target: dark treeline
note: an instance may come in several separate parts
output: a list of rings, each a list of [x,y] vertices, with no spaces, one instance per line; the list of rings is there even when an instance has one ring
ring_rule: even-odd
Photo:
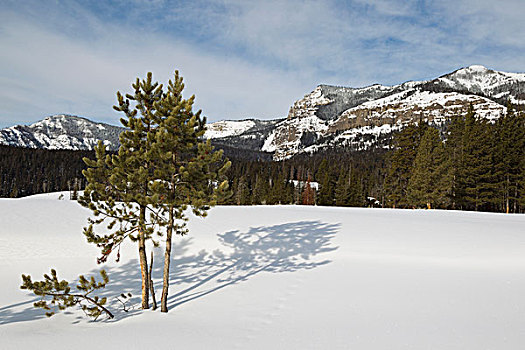
[[[226,204],[246,205],[255,204],[292,204],[354,206],[367,206],[371,204],[369,197],[375,197],[381,194],[381,184],[385,176],[385,160],[387,152],[381,149],[377,149],[365,151],[350,151],[342,149],[328,150],[311,155],[299,155],[289,160],[277,162],[245,161],[234,161],[229,172],[230,184],[232,195]]]
[[[94,158],[94,153],[89,151],[48,150],[13,147],[0,145],[0,197],[20,197],[34,194],[67,190],[73,191],[83,188],[85,184],[85,180],[82,174],[85,165],[81,159],[84,157]]]
[[[227,148],[225,153],[233,162],[228,174],[232,194],[223,204],[233,205],[278,204],[294,204],[344,206],[365,206],[407,208],[435,208],[519,213],[525,211],[525,116],[511,111],[494,123],[476,117],[472,108],[466,116],[454,118],[438,129],[423,123],[409,125],[393,136],[390,149],[373,149],[365,151],[346,150],[341,148],[327,150],[311,155],[298,155],[289,160],[272,162],[267,154],[241,151]],[[46,192],[81,189],[85,181],[81,172],[85,168],[82,157],[94,158],[94,153],[85,151],[50,151],[0,146],[0,197],[17,197]]]
[[[466,116],[455,118],[447,122],[446,142],[438,130],[424,124],[408,126],[394,138],[394,148],[389,157],[388,170],[384,185],[385,206],[406,208],[417,207],[489,211],[518,213],[525,211],[525,114],[514,113],[509,105],[509,112],[494,123],[476,117],[471,106]]]

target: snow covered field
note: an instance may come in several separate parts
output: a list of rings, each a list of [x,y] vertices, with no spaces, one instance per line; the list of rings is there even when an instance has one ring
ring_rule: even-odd
[[[81,232],[89,213],[75,202],[57,199],[58,193],[19,199],[0,199],[0,349],[154,349],[158,348],[197,349],[524,349],[525,343],[525,216],[479,213],[287,206],[225,207],[214,208],[207,219],[191,218],[190,236],[175,238],[171,280],[170,313],[134,310],[124,313],[114,298],[122,292],[131,292],[137,308],[140,295],[140,274],[135,247],[129,243],[118,264],[113,261],[105,265],[111,281],[104,293],[108,297],[117,319],[92,323],[76,311],[47,318],[32,306],[35,298],[19,288],[22,272],[38,280],[54,266],[60,278],[72,280],[79,274],[91,275],[101,267],[96,265],[97,248],[86,243]],[[157,248],[154,272],[157,294],[160,299],[162,250]]]

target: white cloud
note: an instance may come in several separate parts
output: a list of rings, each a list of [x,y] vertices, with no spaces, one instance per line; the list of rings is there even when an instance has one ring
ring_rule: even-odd
[[[105,24],[105,35],[99,35],[96,40],[80,40],[65,33],[59,33],[18,18],[2,29],[3,33],[2,46],[11,48],[0,57],[2,69],[0,100],[8,107],[1,111],[0,124],[8,125],[17,122],[27,123],[41,118],[45,115],[64,112],[82,115],[97,119],[116,123],[118,119],[112,108],[117,90],[129,92],[136,76],[143,77],[148,70],[154,72],[155,79],[164,82],[171,78],[174,69],[179,69],[185,78],[187,95],[196,94],[196,105],[213,120],[228,118],[236,119],[246,117],[275,118],[285,116],[291,103],[295,98],[315,86],[308,86],[286,72],[262,68],[233,57],[213,55],[167,36],[148,33],[134,33],[131,41],[129,35],[131,28],[117,28]]]
[[[525,43],[523,14],[525,2],[518,0],[487,1],[483,0],[404,1],[398,0],[355,0],[350,2],[278,0],[259,1],[225,0],[178,2],[159,0],[121,1],[126,12],[111,16],[115,3],[97,2],[97,11],[70,0],[48,8],[38,2],[16,3],[0,14],[0,46],[4,49],[0,58],[0,126],[21,122],[26,123],[39,119],[44,115],[65,112],[113,122],[118,118],[111,108],[116,90],[128,90],[135,77],[152,70],[158,80],[166,81],[177,67],[186,79],[188,93],[197,94],[197,104],[211,120],[249,117],[272,118],[285,116],[290,105],[320,83],[354,86],[361,86],[373,83],[395,84],[410,79],[428,79],[469,64],[483,64],[498,70],[522,71]]]

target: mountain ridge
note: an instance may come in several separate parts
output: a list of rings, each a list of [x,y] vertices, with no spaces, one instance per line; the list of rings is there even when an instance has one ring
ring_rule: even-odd
[[[408,123],[422,121],[441,126],[452,117],[465,114],[471,104],[479,117],[493,121],[505,113],[507,101],[518,106],[525,105],[525,73],[512,73],[496,71],[480,65],[470,65],[430,80],[411,81],[389,86],[378,83],[358,88],[320,84],[315,89],[292,103],[286,118],[267,120],[253,118],[232,121],[224,120],[208,124],[205,137],[213,140],[215,145],[253,152],[271,152],[275,161],[285,159],[300,153],[309,153],[328,148],[347,147],[358,149],[374,147],[385,147],[392,132],[401,129]],[[49,117],[28,126],[18,125],[0,130],[0,144],[24,147],[56,149],[92,149],[100,139],[112,150],[119,148],[118,135],[124,128],[108,124],[93,122],[86,118],[62,114]]]

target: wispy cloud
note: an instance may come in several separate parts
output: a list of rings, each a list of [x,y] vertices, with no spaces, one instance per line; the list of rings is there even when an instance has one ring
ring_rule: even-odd
[[[410,79],[426,79],[469,64],[483,64],[498,70],[524,71],[522,58],[525,52],[524,22],[521,18],[525,3],[519,0],[487,1],[483,0],[425,1],[421,0],[287,1],[198,0],[192,1],[142,0],[110,1],[91,0],[79,2],[65,1],[7,1],[0,6],[0,104],[0,126],[31,122],[49,114],[65,112],[116,123],[117,115],[111,110],[116,90],[128,91],[133,79],[151,70],[160,81],[168,80],[175,68],[179,69],[186,80],[188,93],[196,93],[198,105],[211,120],[252,117],[272,118],[285,116],[291,103],[320,83],[359,86],[375,83],[395,84]]]

